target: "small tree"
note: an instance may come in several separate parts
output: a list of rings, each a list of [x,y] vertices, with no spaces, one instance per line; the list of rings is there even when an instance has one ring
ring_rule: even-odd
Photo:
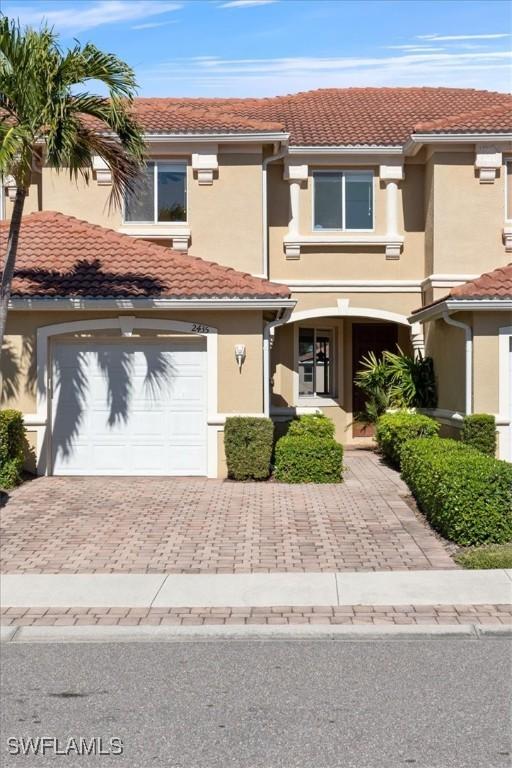
[[[398,353],[384,351],[379,359],[372,351],[361,360],[360,369],[355,376],[355,384],[366,396],[364,411],[354,415],[356,420],[368,424],[374,424],[380,415],[390,408],[395,409],[414,408],[418,407],[433,408],[437,407],[437,391],[432,359],[428,357],[424,358],[420,355],[416,358],[405,354],[398,346]]]
[[[111,206],[119,205],[126,190],[132,189],[144,159],[144,139],[140,128],[129,111],[136,87],[134,71],[115,55],[102,52],[90,43],[63,52],[58,43],[58,36],[46,26],[36,30],[30,28],[22,29],[18,23],[5,17],[0,17],[0,175],[12,177],[16,191],[0,285],[0,349],[3,340],[25,198],[31,182],[31,176],[41,150],[45,152],[47,163],[58,170],[67,169],[72,179],[83,178],[88,183],[92,173],[94,155],[101,157],[109,166],[112,176]],[[93,79],[107,87],[109,98],[76,89]]]

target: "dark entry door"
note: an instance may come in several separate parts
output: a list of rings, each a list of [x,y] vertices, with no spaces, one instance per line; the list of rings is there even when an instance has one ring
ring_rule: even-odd
[[[389,323],[376,324],[364,323],[355,323],[352,327],[352,374],[353,380],[363,358],[372,350],[378,358],[385,350],[395,351],[398,338],[398,329],[396,325]],[[354,414],[364,408],[364,394],[352,383],[352,410]],[[352,428],[354,437],[369,436],[373,435],[373,428],[354,422]]]

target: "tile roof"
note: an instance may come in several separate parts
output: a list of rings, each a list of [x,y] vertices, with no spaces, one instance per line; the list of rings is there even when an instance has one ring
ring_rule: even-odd
[[[322,89],[269,98],[223,99],[211,99],[141,98],[134,101],[134,111],[147,133],[210,133],[215,132],[238,133],[281,131],[290,133],[290,145],[322,145],[326,146],[347,145],[402,145],[415,131],[430,132],[511,132],[512,98],[509,94],[470,89],[417,87],[413,88],[368,88]]]
[[[427,305],[414,310],[412,314],[415,314],[429,308],[448,300],[457,300],[462,302],[466,300],[512,300],[512,263],[510,263],[462,284],[451,289],[449,293],[441,298]]]
[[[479,277],[455,287],[450,292],[449,297],[455,299],[512,299],[512,263],[505,266],[500,267],[490,272],[483,274]]]
[[[288,287],[270,282],[224,266],[172,250],[163,246],[141,240],[59,213],[48,211],[32,213],[23,218],[19,241],[15,272],[12,288],[13,297],[29,297],[52,298],[60,297],[105,298],[229,298],[287,298],[290,293]],[[0,239],[6,243],[8,222],[0,222]]]

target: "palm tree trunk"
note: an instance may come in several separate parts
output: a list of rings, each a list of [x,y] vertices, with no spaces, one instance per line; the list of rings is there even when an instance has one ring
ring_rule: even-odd
[[[6,253],[3,265],[3,269],[0,287],[0,350],[2,349],[7,317],[8,305],[11,292],[11,284],[13,278],[20,230],[26,194],[25,188],[17,188],[10,225]]]

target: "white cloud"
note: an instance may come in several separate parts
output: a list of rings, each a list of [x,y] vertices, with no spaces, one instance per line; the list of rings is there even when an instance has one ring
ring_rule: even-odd
[[[509,33],[476,34],[450,35],[440,35],[436,33],[436,34],[421,35],[416,38],[429,41],[453,41],[476,40],[487,40],[511,37]]]
[[[224,8],[229,8],[248,7],[261,6],[265,5],[274,4],[278,0],[229,0],[221,4],[217,7]]]
[[[166,21],[156,22],[151,22],[134,25],[130,29],[136,30],[140,30],[156,28],[166,26],[177,23],[176,20],[170,20]]]
[[[134,2],[127,0],[97,0],[86,5],[81,3],[79,7],[70,4],[66,7],[50,8],[46,10],[39,5],[32,6],[9,4],[4,7],[4,13],[12,18],[18,18],[23,25],[39,26],[42,21],[46,21],[50,26],[54,26],[59,31],[75,34],[81,31],[113,23],[134,21],[178,10],[182,7],[182,3],[156,0],[138,0]]]
[[[442,86],[483,88],[506,91],[510,90],[512,52],[504,50],[475,53],[451,52],[405,52],[390,56],[350,57],[299,57],[256,59],[226,59],[210,56],[167,61],[149,70],[141,70],[137,73],[143,92],[149,95],[195,95],[254,96],[273,95],[323,87],[377,86]]]

